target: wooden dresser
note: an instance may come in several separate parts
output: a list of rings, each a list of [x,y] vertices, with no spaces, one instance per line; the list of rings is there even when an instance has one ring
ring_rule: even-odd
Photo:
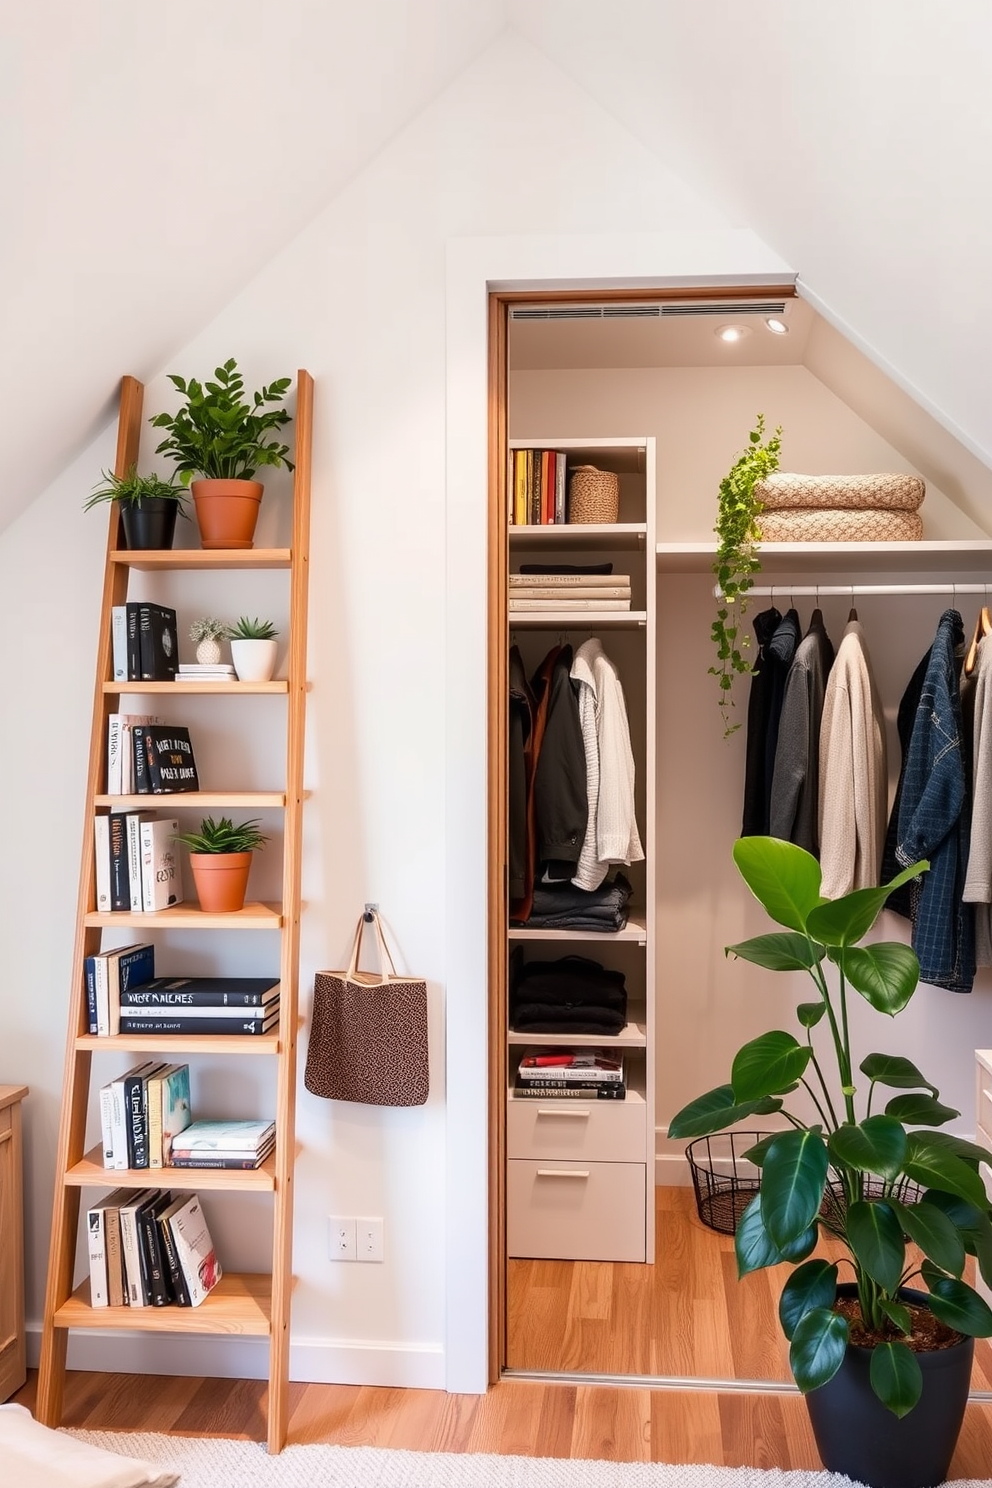
[[[26,1375],[24,1307],[24,1273],[21,1102],[28,1092],[25,1086],[0,1085],[0,1401],[6,1400],[25,1383]]]

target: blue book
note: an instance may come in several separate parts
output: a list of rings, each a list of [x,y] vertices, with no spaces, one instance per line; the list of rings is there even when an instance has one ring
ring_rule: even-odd
[[[84,966],[88,1034],[93,1035],[98,1034],[96,984],[96,959],[94,955],[85,957]]]
[[[107,953],[108,989],[108,1027],[110,1036],[118,1035],[122,1031],[120,1027],[120,998],[122,992],[154,978],[154,947],[150,942],[129,946],[118,952]]]

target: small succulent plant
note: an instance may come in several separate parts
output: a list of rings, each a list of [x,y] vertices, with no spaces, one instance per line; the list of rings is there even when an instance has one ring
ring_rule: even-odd
[[[271,640],[277,636],[278,632],[271,621],[263,621],[257,618],[251,619],[246,616],[241,616],[235,625],[226,628],[224,632],[225,637],[231,640],[251,639],[256,640]]]

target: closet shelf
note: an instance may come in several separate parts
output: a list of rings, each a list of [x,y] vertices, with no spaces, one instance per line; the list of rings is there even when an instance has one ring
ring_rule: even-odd
[[[120,680],[111,680],[103,682],[103,692],[109,694],[151,694],[179,696],[201,694],[250,695],[286,695],[289,690],[289,682],[285,679],[262,682],[220,681],[179,682],[175,681],[151,681],[135,679],[126,681]]]
[[[275,1186],[275,1153],[271,1154],[257,1169],[163,1168],[132,1170],[105,1169],[102,1159],[102,1149],[98,1146],[90,1150],[84,1158],[66,1171],[63,1181],[74,1186],[106,1188],[109,1183],[116,1187],[143,1189],[151,1183],[158,1184],[165,1180],[169,1187],[179,1191],[198,1190],[271,1191]]]
[[[86,1034],[77,1036],[74,1041],[75,1049],[104,1052],[115,1049],[143,1053],[249,1055],[279,1054],[284,1050],[277,1033],[263,1035],[179,1035],[175,1034],[98,1036]]]
[[[175,907],[147,913],[116,911],[91,911],[86,914],[83,922],[86,928],[99,928],[186,929],[275,930],[281,928],[283,921],[282,908],[280,904],[252,902],[235,912],[207,913],[191,905],[181,904]]]
[[[835,572],[841,573],[884,571],[889,574],[939,572],[954,573],[962,577],[968,572],[980,573],[992,569],[992,538],[977,539],[927,540],[916,542],[877,542],[777,543],[759,544],[756,550],[763,573]],[[662,573],[710,573],[716,552],[715,543],[658,543],[656,550],[658,571]]]
[[[220,550],[181,549],[163,550],[112,550],[109,555],[110,563],[141,571],[187,570],[257,569],[261,570],[286,569],[291,568],[292,554],[290,549],[253,548],[249,550],[228,549]]]
[[[256,1336],[268,1337],[271,1330],[271,1306],[272,1278],[267,1274],[227,1273],[198,1307],[91,1307],[89,1300],[89,1276],[53,1314],[54,1328],[97,1328],[109,1330],[127,1330]]]
[[[635,1022],[628,1022],[622,1031],[617,1035],[564,1033],[560,1034],[508,1031],[508,1043],[512,1046],[538,1045],[573,1047],[645,1047],[647,1040],[644,1026]]]
[[[152,809],[157,810],[189,808],[199,810],[205,808],[286,809],[286,792],[225,791],[221,792],[197,791],[198,792],[151,793],[120,795],[96,794],[93,803],[119,811]],[[310,793],[305,791],[300,794],[305,800]]]
[[[647,534],[647,523],[588,524],[575,523],[509,526],[510,547],[536,544],[578,549],[621,550],[644,546]]]
[[[623,930],[612,932],[565,929],[546,929],[522,927],[509,927],[508,938],[512,941],[581,941],[607,943],[622,942],[632,942],[644,946],[647,940],[647,929],[644,920],[629,916],[627,924]]]
[[[519,627],[545,627],[551,629],[600,629],[608,627],[615,629],[637,629],[646,627],[647,620],[646,611],[613,611],[576,610],[572,611],[510,611],[507,616],[510,630]]]

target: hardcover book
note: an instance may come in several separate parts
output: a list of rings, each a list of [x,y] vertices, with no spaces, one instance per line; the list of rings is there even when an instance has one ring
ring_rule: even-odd
[[[119,1209],[124,1275],[129,1306],[142,1307],[150,1305],[150,1293],[146,1294],[146,1281],[141,1260],[141,1249],[138,1231],[138,1212],[143,1205],[156,1197],[159,1190],[144,1189],[136,1191],[130,1191],[126,1200],[120,1204]]]
[[[141,1170],[149,1167],[146,1113],[146,1084],[148,1077],[163,1067],[163,1061],[158,1061],[153,1067],[124,1077],[124,1096],[127,1154],[127,1168],[135,1170]]]
[[[212,1150],[239,1151],[245,1153],[252,1153],[273,1136],[275,1131],[275,1121],[263,1118],[247,1118],[243,1119],[209,1119],[192,1122],[173,1142],[173,1151],[185,1153],[200,1151],[209,1154]]]
[[[172,1290],[168,1264],[163,1253],[159,1216],[171,1206],[173,1197],[168,1190],[158,1193],[138,1211],[137,1217],[140,1254],[143,1276],[143,1286],[152,1306],[166,1306],[172,1299]]]
[[[98,1027],[98,1032],[106,1032],[110,1037],[120,1033],[120,998],[122,990],[141,984],[154,974],[154,946],[150,943],[134,943],[98,955],[96,959],[98,988],[98,1026],[100,1011],[101,972],[106,978],[106,1028]]]
[[[120,1202],[125,1202],[130,1191],[118,1188],[110,1197],[104,1209],[104,1222],[109,1305],[115,1307],[127,1305],[127,1298],[124,1282],[124,1276],[119,1208]]]
[[[198,1196],[197,1194],[185,1195],[179,1208],[171,1206],[166,1212],[173,1237],[178,1262],[189,1296],[190,1306],[200,1305],[220,1280],[223,1273]]]
[[[120,1028],[121,1034],[162,1035],[171,1034],[184,1036],[189,1035],[216,1036],[220,1035],[257,1036],[269,1033],[278,1026],[278,1011],[263,1020],[250,1021],[225,1017],[205,1018],[194,1018],[183,1016],[135,1017],[122,1013]]]
[[[184,1064],[172,1067],[162,1078],[160,1099],[161,1121],[161,1132],[158,1152],[159,1158],[158,1166],[166,1166],[173,1142],[187,1129],[192,1121],[189,1067]]]
[[[187,1199],[188,1195],[181,1195],[157,1215],[163,1260],[168,1273],[171,1291],[177,1305],[186,1307],[190,1306],[190,1298],[179,1262],[170,1222],[171,1213],[178,1209]]]
[[[110,886],[111,882],[110,859],[109,815],[99,814],[94,817],[94,854],[96,910],[103,913],[111,910]]]
[[[112,1168],[125,1171],[129,1165],[128,1142],[128,1119],[125,1083],[152,1072],[161,1061],[147,1060],[110,1081],[110,1122],[111,1126]]]
[[[140,605],[138,618],[140,670],[136,675],[143,680],[165,681],[174,679],[178,666],[179,648],[175,609],[166,606],[145,602]]]
[[[231,1152],[201,1152],[176,1154],[171,1160],[170,1166],[179,1169],[205,1169],[254,1170],[261,1167],[274,1148],[274,1140],[254,1154]]]
[[[142,912],[157,912],[183,901],[183,891],[175,838],[179,828],[178,820],[152,817],[143,820],[140,827]]]
[[[140,912],[142,908],[141,824],[152,819],[148,813],[128,812],[126,818],[126,828],[130,901],[129,907],[132,912]]]
[[[109,1303],[108,1283],[104,1229],[103,1201],[88,1209],[86,1217],[86,1227],[90,1281],[90,1303],[93,1308],[107,1307]]]
[[[112,950],[96,953],[93,957],[95,1002],[96,1006],[96,1033],[100,1036],[109,1036],[117,1033],[116,1013],[118,1000],[117,977],[117,965],[120,958],[127,953],[141,948],[134,943]]]
[[[120,1234],[118,1208],[121,1201],[126,1202],[130,1196],[129,1190],[117,1188],[87,1209],[86,1227],[90,1267],[91,1305],[95,1307],[122,1306],[122,1292],[120,1262]]]
[[[120,793],[126,795],[147,792],[147,778],[143,791],[139,786],[136,776],[135,747],[134,735],[137,728],[146,724],[156,724],[160,721],[157,715],[147,714],[121,714],[120,753],[120,764],[121,774]]]
[[[111,634],[112,676],[114,681],[124,681],[131,680],[128,670],[127,625],[127,608],[125,603],[111,607]]]
[[[200,788],[188,729],[183,726],[162,725],[145,725],[141,730],[148,773],[149,786],[152,793],[172,793],[196,791]]]
[[[110,907],[112,911],[130,911],[130,890],[127,853],[126,828],[126,812],[111,811],[109,815],[110,867]]]
[[[274,1001],[279,995],[280,983],[278,977],[157,977],[122,993],[122,1004],[132,1008],[142,1007],[185,1008],[228,1008],[261,1007]]]
[[[270,1002],[260,1006],[244,1005],[200,1005],[193,1003],[167,1004],[164,1008],[157,1004],[134,1001],[126,1008],[126,1016],[136,1023],[139,1019],[156,1020],[170,1014],[190,1020],[212,1019],[225,1021],[248,1020],[258,1021],[268,1019],[275,1010]]]

